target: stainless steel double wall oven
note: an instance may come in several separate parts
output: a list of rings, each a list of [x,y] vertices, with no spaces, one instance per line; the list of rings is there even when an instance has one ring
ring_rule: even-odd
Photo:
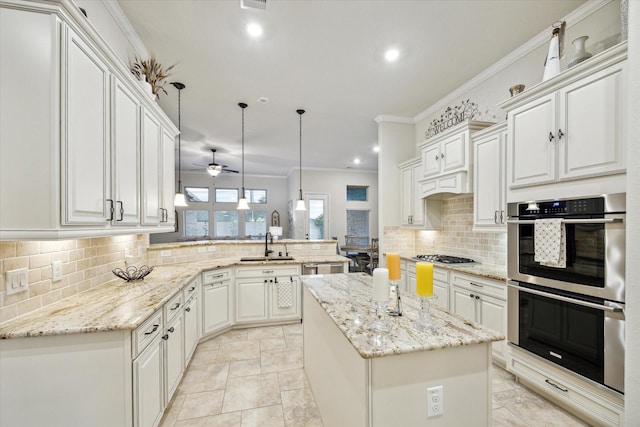
[[[577,199],[532,201],[508,204],[508,339],[511,343],[578,374],[624,394],[625,253],[626,193],[617,193]],[[546,266],[534,260],[535,235],[534,228],[536,221],[547,218],[560,218],[565,229],[566,241],[566,267],[561,268]]]

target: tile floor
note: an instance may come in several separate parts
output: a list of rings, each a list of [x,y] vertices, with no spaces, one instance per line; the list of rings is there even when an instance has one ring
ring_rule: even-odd
[[[246,426],[275,427],[323,426],[314,399],[303,370],[302,339],[302,324],[294,324],[233,330],[200,344],[159,427],[199,426],[216,427]],[[583,426],[587,425],[548,401],[515,382],[513,375],[495,366],[493,382],[493,414],[494,426],[524,427],[551,426]]]

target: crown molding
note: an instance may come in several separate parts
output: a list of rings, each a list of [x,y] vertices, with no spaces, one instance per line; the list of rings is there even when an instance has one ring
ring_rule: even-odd
[[[454,102],[460,98],[466,93],[479,85],[497,73],[505,69],[522,58],[541,46],[549,42],[549,37],[551,27],[549,27],[488,68],[425,110],[414,117],[413,122],[417,123],[447,107],[452,102]],[[614,0],[590,0],[566,16],[561,20],[566,21],[567,28],[571,26],[587,17]]]
[[[143,58],[149,58],[149,53],[146,47],[138,35],[128,18],[125,14],[116,0],[102,0],[105,7],[114,19],[116,23],[135,51],[136,56]]]
[[[375,122],[379,124],[384,122],[402,124],[414,124],[416,123],[414,119],[409,117],[398,116],[388,115],[379,115],[374,118]]]

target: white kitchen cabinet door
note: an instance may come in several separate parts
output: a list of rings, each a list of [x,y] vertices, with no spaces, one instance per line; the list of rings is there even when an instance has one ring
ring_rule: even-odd
[[[477,314],[480,324],[501,333],[506,336],[507,315],[506,302],[486,295],[481,295],[477,305],[478,312]],[[492,350],[493,356],[503,362],[506,360],[506,340],[492,342]]]
[[[440,282],[434,280],[433,285],[433,294],[436,298],[431,301],[431,303],[440,307],[448,310],[449,306],[449,287],[447,283]]]
[[[278,278],[278,282],[285,283],[291,282],[291,305],[285,304],[287,298],[283,295],[279,297],[279,283],[269,283],[270,318],[276,320],[294,319],[300,317],[301,313],[301,305],[300,301],[301,295],[301,289],[299,279],[294,277],[292,281],[287,278]]]
[[[203,336],[232,325],[232,321],[230,313],[230,309],[232,302],[230,288],[230,281],[227,280],[221,283],[203,285]]]
[[[134,408],[134,427],[154,427],[158,425],[160,421],[164,410],[163,397],[163,370],[164,370],[162,353],[163,341],[159,335],[148,346],[133,362]]]
[[[477,322],[476,313],[476,299],[473,293],[466,289],[457,287],[454,284],[451,288],[451,296],[450,307],[451,311],[473,322]]]
[[[159,225],[165,214],[161,209],[161,178],[160,171],[162,155],[161,143],[162,145],[160,122],[149,112],[143,109],[142,122],[142,185],[142,221],[143,225]]]
[[[440,144],[436,144],[431,146],[427,147],[422,150],[422,157],[423,173],[422,178],[425,178],[438,175],[441,171],[440,154]]]
[[[440,170],[443,174],[455,171],[461,168],[464,168],[468,161],[467,155],[468,137],[468,132],[463,132],[446,139],[440,143]]]
[[[403,163],[400,167],[401,179],[401,225],[416,226],[423,226],[425,221],[424,208],[424,204],[422,200],[421,188],[418,181],[422,176],[422,164],[419,159]]]
[[[200,315],[199,304],[200,300],[196,294],[185,304],[184,313],[184,365],[186,368],[194,353],[200,337],[199,330],[199,324],[198,319]]]
[[[174,198],[176,193],[175,176],[175,136],[163,127],[162,136],[162,155],[161,180],[162,184],[161,189],[162,194],[161,201],[162,199],[161,207],[164,211],[164,219],[161,221],[167,225],[174,225],[176,220],[175,215]]]
[[[559,95],[558,127],[559,165],[559,180],[589,176],[600,175],[625,170],[625,153],[623,115],[624,110],[623,99],[623,67],[625,66],[621,63],[587,77],[560,90]]]
[[[181,314],[176,316],[169,322],[165,328],[165,334],[161,337],[164,341],[164,354],[165,372],[164,370],[165,385],[164,389],[165,391],[164,402],[168,405],[182,377],[184,369],[184,316]]]
[[[480,230],[504,230],[506,218],[506,146],[507,130],[506,122],[495,127],[488,128],[474,136],[474,157],[475,161],[474,176],[474,229]]]
[[[112,80],[112,149],[113,171],[113,196],[115,212],[112,224],[121,225],[136,225],[140,223],[141,208],[140,200],[140,101],[131,91],[114,76]]]
[[[510,145],[509,158],[508,178],[510,187],[515,187],[551,183],[556,180],[556,157],[555,134],[551,132],[556,128],[556,94],[552,93],[535,100],[514,110],[508,114],[509,127],[513,143]]]
[[[268,287],[268,280],[257,278],[255,279],[245,279],[236,281],[236,319],[238,323],[267,320],[268,318]]]
[[[110,74],[107,66],[88,43],[69,28],[64,25],[65,37],[63,63],[62,115],[63,119],[62,134],[63,181],[62,190],[64,197],[63,224],[94,224],[105,225],[111,218],[110,167],[110,141],[109,84]]]

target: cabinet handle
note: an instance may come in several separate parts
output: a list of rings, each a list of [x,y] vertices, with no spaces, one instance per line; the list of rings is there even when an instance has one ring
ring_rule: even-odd
[[[124,213],[123,203],[122,201],[118,201],[115,203],[120,205],[120,208],[118,212],[119,212],[120,216],[116,221],[121,222],[119,221],[123,221]]]
[[[149,332],[145,332],[145,335],[149,335],[153,333],[157,330],[159,326],[158,324],[154,324],[152,330]]]
[[[440,155],[440,159],[444,159],[445,155],[444,157],[444,153],[441,153]]]
[[[271,270],[263,270],[262,273],[265,274],[271,274],[275,271]]]
[[[563,392],[568,392],[568,389],[565,389],[552,382],[548,379],[545,379],[545,382],[550,385],[559,390]]]
[[[435,158],[436,161],[440,160],[439,159],[439,155],[436,155]]]
[[[500,213],[500,223],[502,224],[506,223],[504,221],[504,210],[501,210]]]
[[[481,288],[483,288],[483,285],[482,284],[478,284],[473,282],[468,282],[471,284],[469,285],[475,286]]]
[[[561,138],[565,135],[564,134],[561,129],[558,129],[558,138],[561,139],[563,139]]]
[[[169,333],[173,333],[175,331],[174,327],[170,327],[168,330]]]
[[[110,204],[109,211],[110,218],[106,221],[113,221],[114,219],[114,203],[112,199],[106,199],[109,203]]]
[[[180,307],[180,303],[178,303],[180,302],[176,303],[174,307],[170,308],[171,311],[173,311]]]
[[[170,335],[166,334],[161,337],[163,340],[168,340],[169,336]]]
[[[194,290],[195,290],[196,287],[194,286],[188,289],[189,293],[190,292]]]
[[[552,142],[555,137],[553,136],[552,132],[549,132],[549,142]]]
[[[191,307],[187,307],[185,310],[186,312],[190,312],[191,311]]]
[[[494,211],[494,223],[496,223],[497,225],[498,221],[498,211],[496,211],[498,210]]]

